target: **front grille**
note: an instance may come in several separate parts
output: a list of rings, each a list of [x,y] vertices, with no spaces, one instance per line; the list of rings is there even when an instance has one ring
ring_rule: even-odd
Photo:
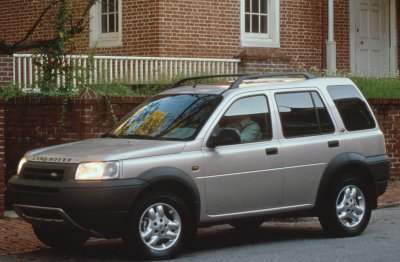
[[[33,186],[15,185],[9,185],[10,188],[17,191],[31,192],[36,193],[59,193],[60,191],[60,189],[59,188],[43,187]]]
[[[34,180],[57,181],[62,181],[67,179],[73,165],[73,164],[46,163],[38,162],[26,162],[22,168],[20,176],[25,179]]]
[[[62,181],[64,177],[64,170],[60,169],[47,169],[39,168],[25,167],[22,172],[22,176],[27,179],[41,180],[58,181]]]

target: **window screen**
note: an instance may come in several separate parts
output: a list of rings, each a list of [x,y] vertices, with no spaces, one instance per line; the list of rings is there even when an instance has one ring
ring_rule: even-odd
[[[271,3],[267,0],[245,0],[245,33],[254,33],[269,34],[269,4]]]
[[[112,33],[120,31],[118,27],[119,23],[119,17],[118,19],[119,11],[118,0],[102,0],[101,2],[102,6],[101,11],[102,33]]]

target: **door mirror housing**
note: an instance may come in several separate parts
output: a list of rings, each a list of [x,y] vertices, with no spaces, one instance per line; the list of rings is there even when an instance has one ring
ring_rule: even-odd
[[[231,128],[222,128],[216,133],[218,134],[212,134],[208,140],[206,145],[210,148],[214,148],[218,146],[227,145],[237,144],[241,143],[241,138],[239,133],[237,129]]]

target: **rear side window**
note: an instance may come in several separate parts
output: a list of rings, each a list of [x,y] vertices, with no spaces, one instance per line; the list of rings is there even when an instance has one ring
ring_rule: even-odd
[[[364,99],[354,86],[347,85],[345,86],[329,86],[328,91],[334,102],[337,108],[342,119],[346,129],[350,131],[355,131],[360,130],[371,129],[377,127],[371,113]]]
[[[283,133],[286,138],[305,136],[313,135],[317,135],[334,132],[334,126],[329,114],[318,93],[314,92],[296,92],[294,93],[280,93],[275,95],[275,97],[278,107]]]

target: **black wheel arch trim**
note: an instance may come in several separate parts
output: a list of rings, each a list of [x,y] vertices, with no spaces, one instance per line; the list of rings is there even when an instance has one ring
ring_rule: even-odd
[[[155,183],[165,181],[169,181],[176,182],[183,185],[192,195],[194,202],[196,210],[196,219],[199,219],[200,213],[200,195],[197,187],[192,177],[182,170],[172,167],[165,166],[163,167],[159,167],[150,169],[144,172],[137,177],[148,182],[148,186],[154,185]],[[146,188],[142,189],[146,191]]]
[[[358,167],[362,168],[367,171],[368,178],[373,180],[374,185],[374,199],[373,208],[376,208],[377,204],[376,198],[385,192],[386,186],[381,187],[382,183],[387,184],[389,178],[390,168],[390,159],[386,154],[368,157],[367,157],[358,153],[351,153],[344,153],[337,156],[332,160],[328,164],[321,178],[318,190],[315,207],[316,205],[317,209],[323,202],[325,193],[326,193],[330,183],[334,177],[337,171],[343,168],[350,167]]]

